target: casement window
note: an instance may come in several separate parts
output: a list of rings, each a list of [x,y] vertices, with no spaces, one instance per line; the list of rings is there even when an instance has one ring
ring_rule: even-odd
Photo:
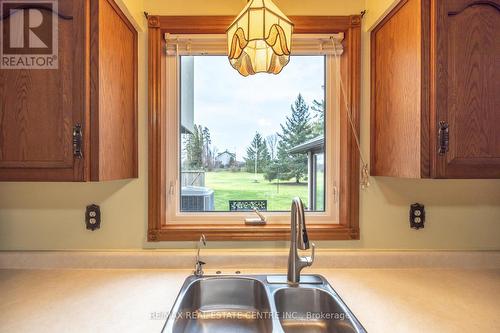
[[[359,118],[359,24],[356,17],[337,17],[323,18],[320,25],[310,25],[308,16],[297,18],[290,62],[279,75],[260,74],[243,78],[230,65],[226,57],[225,23],[231,19],[223,17],[165,17],[149,16],[149,224],[148,237],[150,241],[173,240],[195,240],[203,233],[212,240],[242,240],[285,239],[289,232],[291,199],[297,195],[305,202],[308,230],[312,239],[359,239],[358,214],[359,163],[346,113],[348,106],[356,126]],[[267,217],[266,225],[245,224],[245,218],[254,217],[254,207]],[[340,87],[340,76],[348,94],[347,101],[343,100]]]

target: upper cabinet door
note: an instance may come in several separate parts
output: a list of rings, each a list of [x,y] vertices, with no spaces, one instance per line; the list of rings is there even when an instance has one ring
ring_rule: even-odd
[[[2,14],[4,18],[0,23],[3,29],[2,42],[2,67],[0,71],[0,180],[47,180],[78,181],[84,179],[84,166],[83,159],[74,158],[73,143],[74,125],[80,124],[85,132],[84,109],[85,83],[85,8],[83,0],[53,2],[55,6],[43,4],[44,8],[10,8],[2,2]],[[24,64],[24,68],[13,68]],[[40,64],[47,68],[37,68]]]
[[[137,31],[113,0],[96,0],[91,2],[90,56],[91,70],[91,83],[90,87],[91,107],[90,115],[92,132],[91,139],[91,167],[90,176],[92,181],[98,181],[131,178],[136,178],[138,173],[137,160]]]
[[[436,176],[440,178],[500,178],[500,1],[480,1],[448,0],[437,2],[436,87],[436,128],[442,120],[447,123],[449,139],[442,135],[443,144],[448,141],[448,151],[437,152]]]
[[[429,154],[421,145],[427,137],[428,128],[425,121],[426,103],[421,101],[423,97],[422,88],[426,81],[421,75],[424,66],[422,56],[424,45],[421,41],[422,19],[422,5],[420,0],[406,0],[399,3],[397,7],[374,29],[371,36],[371,125],[371,174],[375,176],[391,176],[407,178],[421,178],[423,171],[423,165],[427,163]]]

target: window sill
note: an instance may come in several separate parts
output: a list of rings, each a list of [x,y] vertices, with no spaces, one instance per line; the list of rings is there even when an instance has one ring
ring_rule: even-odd
[[[214,241],[259,240],[285,240],[289,239],[290,233],[290,225],[245,226],[239,225],[218,224],[203,225],[169,224],[161,226],[161,229],[153,229],[148,232],[148,241],[154,242],[161,241],[197,241],[202,233],[209,239]],[[337,224],[308,224],[307,229],[310,240],[359,240],[359,229],[351,228]]]

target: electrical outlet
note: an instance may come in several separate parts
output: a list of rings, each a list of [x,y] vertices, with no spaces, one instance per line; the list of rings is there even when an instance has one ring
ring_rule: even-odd
[[[101,214],[99,205],[93,204],[86,207],[85,220],[86,224],[86,228],[93,231],[100,228],[101,218]]]
[[[410,206],[410,211],[409,215],[410,225],[411,228],[416,229],[424,228],[425,218],[425,207],[423,204],[415,203]]]

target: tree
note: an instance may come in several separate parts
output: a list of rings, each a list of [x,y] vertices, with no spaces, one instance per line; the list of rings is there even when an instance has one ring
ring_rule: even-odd
[[[266,142],[263,138],[257,131],[250,145],[247,149],[247,156],[244,158],[246,163],[246,168],[248,172],[262,173],[265,169],[270,160],[270,157]]]
[[[210,132],[208,128],[200,125],[194,125],[193,132],[188,135],[186,139],[185,149],[186,151],[186,164],[189,169],[199,169],[206,168],[210,167],[213,154],[211,148],[211,141]]]
[[[313,100],[313,105],[311,106],[311,110],[312,110],[316,113],[315,117],[319,120],[324,121],[325,103],[324,99],[320,101],[317,100]]]
[[[275,160],[277,157],[277,151],[278,139],[279,139],[277,134],[274,134],[267,136],[266,141],[269,149],[270,157],[271,160]]]
[[[209,166],[209,171],[214,170],[212,169],[218,168],[217,161],[217,156],[219,151],[217,147],[216,146],[212,146],[214,147],[211,150],[211,158]]]
[[[199,126],[195,125],[192,132],[188,136],[186,140],[186,158],[187,156],[186,164],[189,169],[200,169],[203,163],[202,158],[203,148],[202,137],[199,130]]]
[[[270,182],[274,180],[279,178],[281,174],[280,166],[280,162],[277,160],[272,160],[267,166],[264,174],[264,178]]]
[[[212,143],[209,129],[205,126],[201,131],[203,140],[203,150],[202,154],[203,160],[203,166],[208,169],[210,169],[211,168],[212,152],[210,148],[211,143]],[[200,128],[201,129],[201,125]]]
[[[280,179],[289,179],[294,178],[298,184],[307,173],[307,156],[304,154],[290,154],[289,151],[294,147],[305,142],[314,136],[313,128],[310,123],[311,118],[308,106],[300,93],[291,108],[291,115],[287,117],[285,124],[281,124],[282,133],[278,134],[280,140],[278,146],[278,158],[280,165]]]
[[[321,101],[315,100],[313,101],[313,105],[311,106],[311,110],[315,112],[314,116],[314,120],[312,125],[313,127],[313,131],[316,136],[325,134],[324,133],[325,109],[325,102],[323,98]]]

